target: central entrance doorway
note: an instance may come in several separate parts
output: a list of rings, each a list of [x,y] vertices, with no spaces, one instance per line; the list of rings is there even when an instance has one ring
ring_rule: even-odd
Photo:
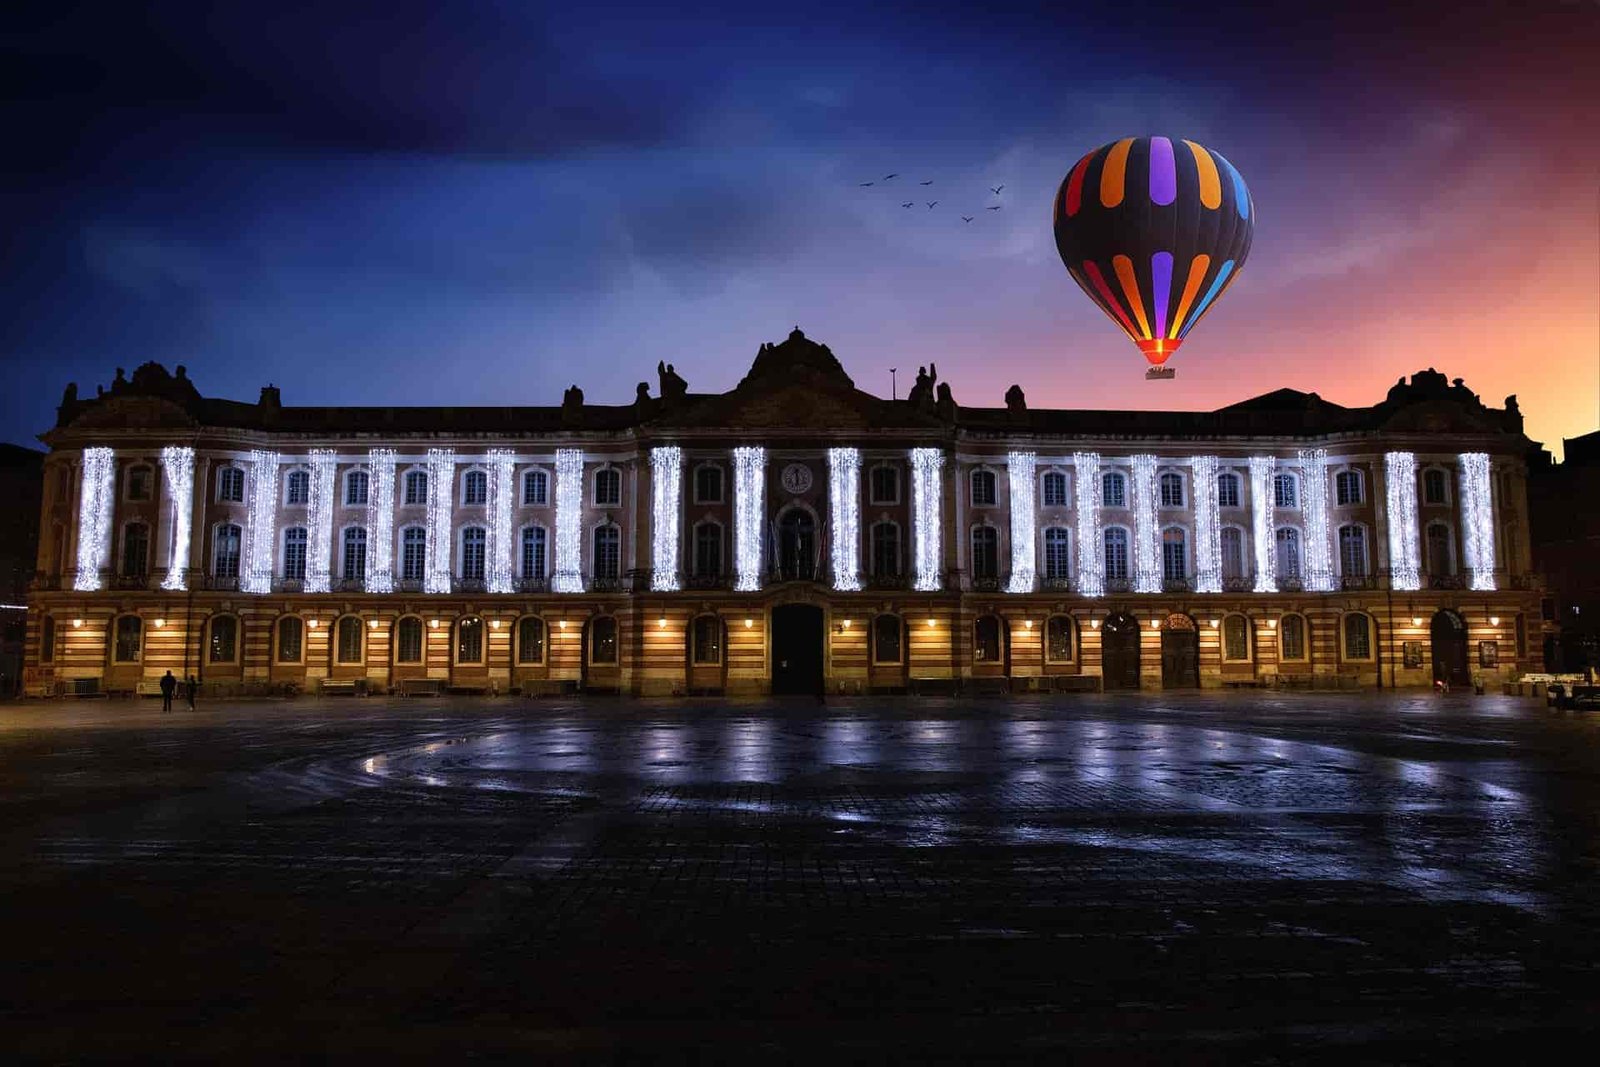
[[[1102,668],[1104,689],[1138,689],[1140,682],[1140,630],[1136,619],[1124,613],[1118,613],[1107,617],[1102,630]]]
[[[817,548],[815,521],[810,513],[798,507],[792,507],[780,516],[778,526],[778,568],[783,581],[810,581],[815,579]]]
[[[1163,688],[1196,688],[1199,684],[1198,634],[1193,619],[1185,614],[1174,613],[1168,616],[1163,624],[1161,637],[1162,655],[1162,674]]]
[[[1466,687],[1471,681],[1468,660],[1468,649],[1466,625],[1459,613],[1449,609],[1442,609],[1434,615],[1431,626],[1431,637],[1434,681],[1444,681],[1452,686]]]
[[[823,610],[819,607],[802,603],[775,607],[772,612],[771,676],[773,695],[812,695],[822,692],[824,628]]]

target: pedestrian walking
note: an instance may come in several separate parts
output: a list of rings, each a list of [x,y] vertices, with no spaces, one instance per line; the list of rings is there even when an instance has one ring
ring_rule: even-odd
[[[177,680],[169,669],[160,680],[159,684],[162,696],[162,713],[168,713],[172,712],[173,699],[177,684]]]
[[[198,687],[198,683],[196,677],[191,674],[188,678],[185,688],[188,706],[191,711],[196,710],[196,698]]]

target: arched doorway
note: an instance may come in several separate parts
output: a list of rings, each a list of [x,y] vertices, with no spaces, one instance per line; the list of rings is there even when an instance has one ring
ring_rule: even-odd
[[[772,612],[772,691],[773,695],[814,694],[822,692],[824,624],[822,608],[805,604],[792,604],[775,607]]]
[[[804,580],[815,580],[817,547],[815,520],[809,512],[794,506],[781,515],[778,522],[778,556],[777,561],[780,578],[785,581]]]
[[[1431,626],[1431,637],[1434,679],[1451,685],[1465,687],[1471,683],[1468,661],[1467,625],[1458,613],[1450,609],[1442,609],[1434,615]]]
[[[1199,686],[1198,634],[1193,619],[1185,614],[1175,613],[1170,615],[1163,621],[1161,635],[1162,657],[1162,688],[1195,688]]]
[[[1140,632],[1137,620],[1124,612],[1108,616],[1102,628],[1102,668],[1104,689],[1138,689],[1140,684]]]

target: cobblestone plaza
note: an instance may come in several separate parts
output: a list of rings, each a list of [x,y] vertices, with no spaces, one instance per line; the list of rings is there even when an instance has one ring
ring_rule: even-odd
[[[1180,694],[981,701],[718,702],[309,699],[214,705],[163,715],[154,700],[35,704],[0,708],[0,911],[5,958],[0,1029],[23,1060],[393,1058],[686,1058],[729,1060],[1073,1058],[1104,1062],[1524,1058],[1559,1040],[1595,1036],[1600,724],[1510,696]]]

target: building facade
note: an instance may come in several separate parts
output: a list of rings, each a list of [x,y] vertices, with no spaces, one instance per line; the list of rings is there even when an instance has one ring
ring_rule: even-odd
[[[558,408],[286,408],[272,386],[253,404],[202,397],[186,376],[149,363],[91,400],[69,386],[47,444],[38,565],[26,639],[29,681],[36,691],[128,690],[169,670],[226,691],[355,683],[375,692],[430,687],[536,692],[575,687],[635,694],[837,692],[939,687],[1032,689],[1205,687],[1244,684],[1380,687],[1500,681],[1537,667],[1545,630],[1529,555],[1526,440],[1514,400],[1490,410],[1458,380],[1422,371],[1371,408],[1346,408],[1287,389],[1212,412],[1033,411],[1015,386],[1001,408],[966,408],[926,373],[904,401],[859,391],[831,352],[796,330],[781,344],[763,344],[741,384],[725,394],[693,394],[669,366],[627,406],[590,406],[574,386]]]

